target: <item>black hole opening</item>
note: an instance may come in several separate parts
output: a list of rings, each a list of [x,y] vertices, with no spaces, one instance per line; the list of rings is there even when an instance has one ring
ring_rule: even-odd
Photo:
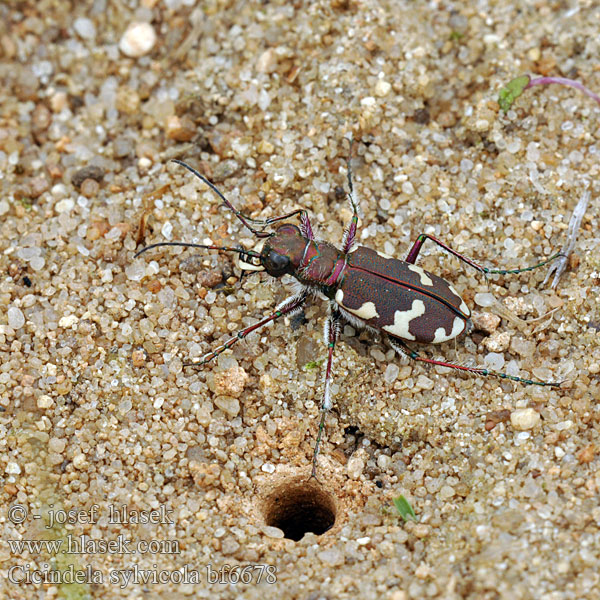
[[[299,541],[306,533],[311,532],[317,535],[321,535],[327,531],[334,525],[336,517],[336,509],[333,499],[316,484],[305,483],[298,485],[290,484],[280,487],[268,498],[265,509],[265,519],[267,525],[277,527],[283,531],[285,538]]]

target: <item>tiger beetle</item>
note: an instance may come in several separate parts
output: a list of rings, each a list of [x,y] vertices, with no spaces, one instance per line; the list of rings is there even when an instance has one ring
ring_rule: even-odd
[[[490,376],[530,385],[558,387],[561,383],[534,381],[480,367],[471,367],[428,358],[409,348],[405,342],[441,343],[455,338],[465,331],[470,321],[471,310],[450,283],[416,265],[416,260],[425,241],[429,240],[471,267],[484,274],[517,274],[541,267],[561,256],[560,252],[536,265],[520,269],[489,269],[478,264],[429,234],[420,234],[404,261],[366,247],[357,245],[358,209],[354,194],[349,157],[347,161],[348,198],[352,211],[351,222],[344,232],[341,249],[328,242],[316,239],[306,210],[298,209],[282,216],[259,220],[246,216],[236,209],[209,180],[185,162],[173,159],[209,186],[249,231],[265,243],[260,251],[229,247],[181,242],[163,242],[150,245],[137,252],[135,258],[150,249],[166,246],[178,246],[238,253],[242,269],[264,271],[276,278],[290,273],[300,284],[299,291],[280,303],[272,314],[245,328],[197,362],[185,363],[183,367],[202,367],[254,331],[285,315],[291,316],[300,312],[309,298],[320,297],[329,301],[329,311],[324,330],[324,340],[328,350],[321,415],[312,461],[311,477],[316,477],[317,461],[326,415],[333,405],[330,392],[334,349],[344,322],[384,335],[394,350],[416,361],[485,376]],[[277,225],[272,232],[264,231],[267,227],[299,215],[300,226],[287,223]]]

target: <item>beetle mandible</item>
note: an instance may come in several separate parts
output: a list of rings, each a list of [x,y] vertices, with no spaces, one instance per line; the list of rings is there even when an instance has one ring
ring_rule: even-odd
[[[309,298],[316,296],[324,297],[329,302],[329,312],[325,325],[324,340],[328,350],[321,415],[312,461],[311,477],[316,477],[317,461],[326,415],[332,406],[331,386],[334,349],[344,322],[382,333],[395,351],[417,361],[486,376],[508,379],[522,384],[559,387],[561,383],[534,381],[480,367],[470,367],[424,357],[407,346],[406,341],[421,343],[441,343],[455,338],[466,330],[471,314],[469,308],[454,287],[442,278],[417,266],[415,262],[425,241],[429,240],[483,274],[517,274],[543,266],[561,256],[560,252],[536,265],[520,269],[490,269],[480,265],[428,234],[419,235],[405,260],[397,259],[367,247],[357,245],[355,241],[358,228],[358,207],[355,199],[349,157],[347,161],[348,199],[352,209],[351,222],[344,232],[341,249],[328,242],[316,239],[306,210],[298,209],[282,216],[261,220],[252,219],[239,212],[210,181],[191,166],[180,160],[172,160],[187,169],[211,188],[249,231],[256,237],[265,240],[260,252],[237,248],[181,242],[163,242],[150,245],[136,253],[136,257],[153,248],[165,246],[180,246],[238,253],[244,268],[265,271],[276,279],[288,273],[300,283],[300,290],[279,304],[272,314],[245,328],[197,362],[185,363],[184,367],[201,367],[254,331],[285,315],[290,316],[300,311]],[[299,215],[300,226],[288,223],[278,224],[272,232],[265,231],[266,227]],[[264,226],[258,230],[253,224]]]

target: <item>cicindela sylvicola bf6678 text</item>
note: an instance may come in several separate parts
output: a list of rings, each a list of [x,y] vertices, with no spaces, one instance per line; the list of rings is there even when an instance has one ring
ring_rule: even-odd
[[[255,270],[264,270],[275,279],[289,273],[300,283],[299,291],[279,304],[272,314],[245,328],[197,362],[183,364],[187,367],[201,367],[259,328],[283,316],[298,313],[309,299],[316,296],[327,299],[329,312],[325,325],[324,341],[328,349],[321,417],[313,454],[311,475],[315,476],[319,449],[327,413],[332,407],[331,391],[333,353],[343,323],[379,332],[385,336],[394,350],[414,360],[486,376],[491,376],[530,385],[558,387],[559,383],[535,381],[479,367],[466,366],[429,358],[408,347],[406,342],[434,344],[454,339],[466,330],[470,317],[470,309],[450,283],[416,265],[416,260],[425,241],[430,240],[463,262],[484,274],[517,274],[546,265],[558,257],[558,253],[536,265],[519,269],[491,269],[481,266],[430,235],[420,234],[404,261],[356,244],[358,225],[358,207],[354,196],[350,159],[347,164],[348,196],[352,211],[351,221],[344,234],[341,248],[316,238],[306,210],[298,209],[282,216],[261,220],[252,219],[238,211],[208,179],[184,162],[175,159],[211,188],[249,231],[265,243],[260,251],[183,242],[163,242],[150,245],[137,252],[136,257],[153,248],[165,246],[180,246],[238,253],[242,266]],[[266,231],[268,226],[299,216],[300,226],[288,223],[278,224],[273,231]]]

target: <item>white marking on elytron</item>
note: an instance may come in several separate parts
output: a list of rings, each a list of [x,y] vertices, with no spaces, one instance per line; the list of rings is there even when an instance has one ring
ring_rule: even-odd
[[[358,317],[364,320],[367,320],[372,318],[379,317],[374,303],[369,301],[370,302],[365,302],[362,306],[357,309],[352,309],[346,306],[345,309],[354,314]]]
[[[385,253],[378,251],[376,251],[377,255],[385,259],[392,259],[395,258]]]
[[[458,336],[464,329],[466,325],[465,321],[459,317],[455,317],[451,333],[447,334],[445,329],[443,327],[439,327],[435,332],[434,338],[431,343],[439,343],[447,341],[452,339]]]
[[[355,315],[360,319],[367,320],[372,318],[379,317],[374,303],[369,301],[365,303],[357,309],[353,309],[348,307],[343,304],[344,293],[341,289],[337,289],[335,296],[336,303],[342,306],[349,312]]]
[[[459,310],[468,317],[471,313],[469,308],[455,288],[450,284],[448,284],[449,286],[450,291],[459,298],[460,298],[461,302],[460,307],[459,305]]]
[[[414,272],[420,276],[420,281],[422,285],[433,286],[433,281],[425,271],[420,267],[414,264],[408,263],[408,269]]]
[[[416,340],[415,336],[409,332],[409,325],[412,320],[424,314],[426,310],[424,302],[416,298],[412,303],[411,309],[406,311],[395,311],[394,316],[394,325],[384,325],[382,328],[393,335],[402,339],[409,340]]]

